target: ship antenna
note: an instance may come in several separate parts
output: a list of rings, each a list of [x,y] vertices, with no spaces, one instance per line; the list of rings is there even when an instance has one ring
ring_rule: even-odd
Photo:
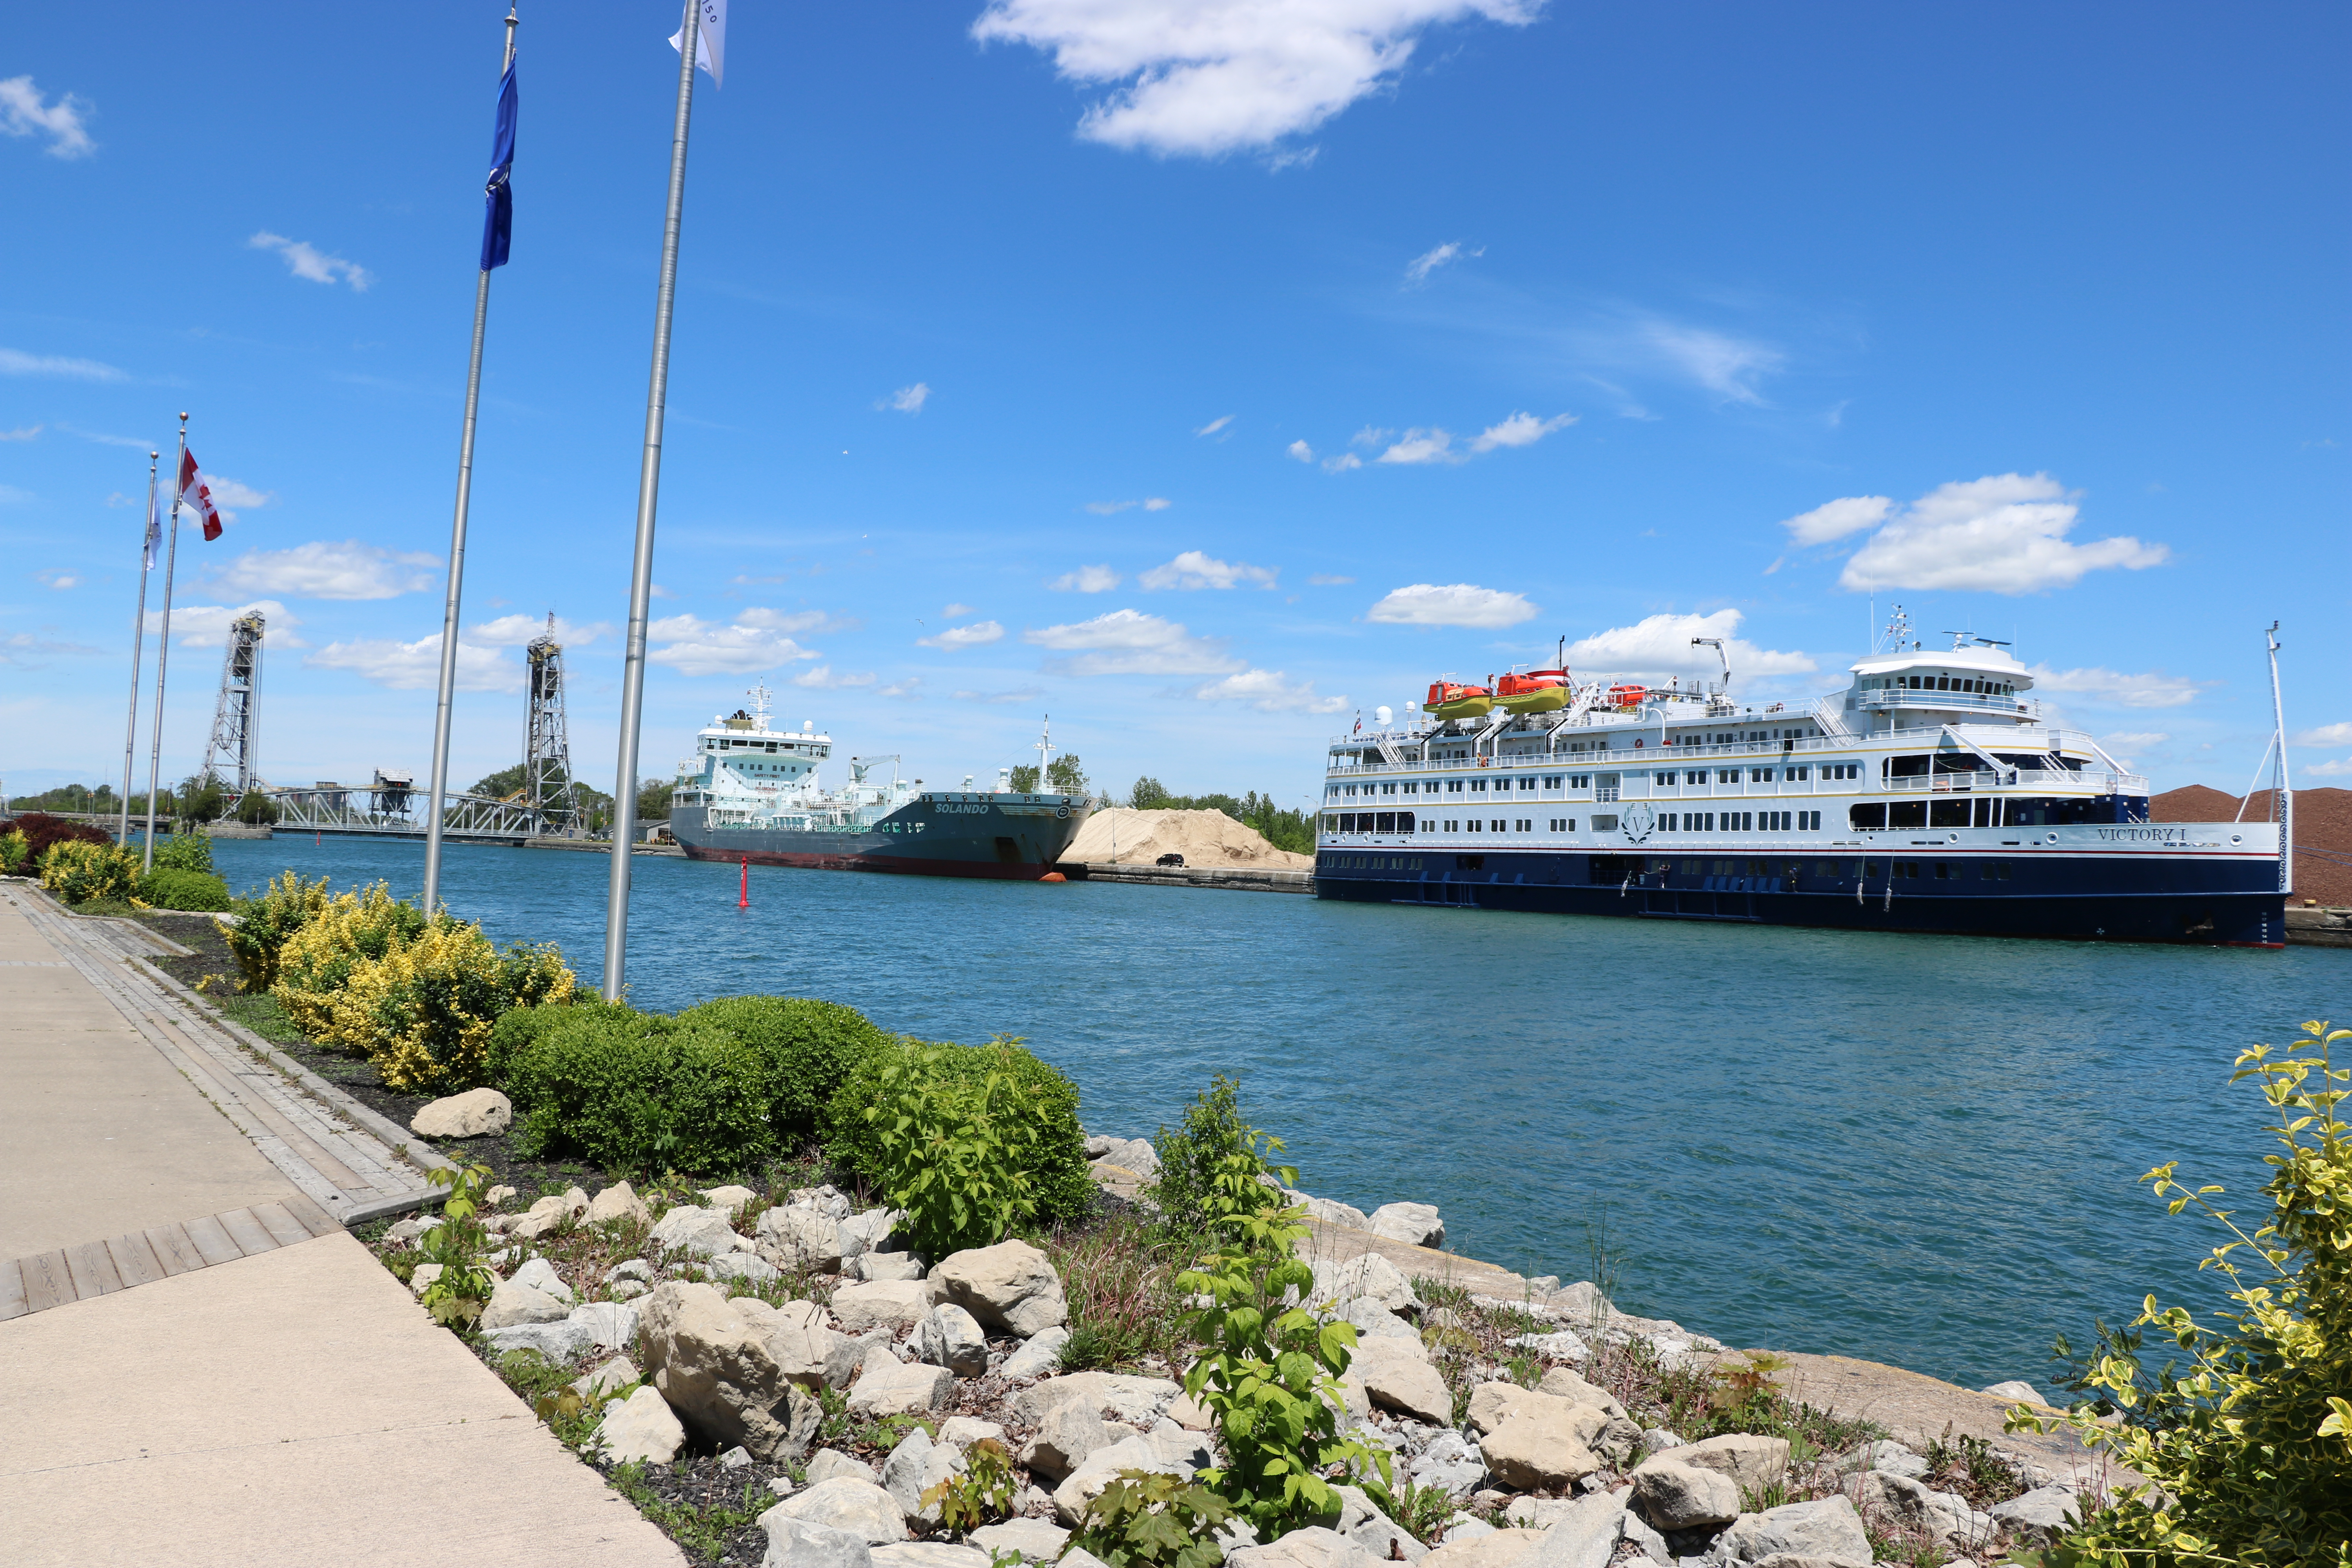
[[[1041,793],[1048,789],[1051,752],[1050,736],[1050,713],[1045,715],[1038,749],[1041,756],[1038,788]]]
[[[770,692],[761,682],[747,693],[753,700],[753,713],[759,732],[764,732],[768,730],[767,719],[770,712]]]

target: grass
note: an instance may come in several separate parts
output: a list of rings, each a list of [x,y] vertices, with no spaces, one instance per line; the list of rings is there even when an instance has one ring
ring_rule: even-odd
[[[756,1486],[746,1486],[740,1506],[718,1503],[696,1504],[673,1503],[647,1483],[643,1464],[630,1463],[614,1466],[606,1475],[607,1483],[628,1499],[645,1517],[658,1525],[684,1550],[701,1561],[717,1562],[727,1551],[733,1538],[751,1525],[774,1498],[761,1499]]]
[[[225,1016],[273,1044],[306,1044],[305,1038],[272,994],[206,994]]]
[[[1530,1389],[1539,1382],[1551,1364],[1538,1355],[1508,1342],[1518,1336],[1549,1332],[1557,1326],[1517,1307],[1477,1302],[1465,1286],[1424,1277],[1411,1281],[1424,1306],[1423,1340],[1454,1398],[1453,1424],[1458,1426],[1466,1418],[1471,1396],[1477,1385],[1501,1378]]]
[[[1045,1235],[1041,1244],[1063,1280],[1069,1305],[1070,1342],[1063,1349],[1059,1363],[1066,1372],[1132,1368],[1149,1358],[1173,1361],[1184,1344],[1183,1326],[1191,1315],[1171,1284],[1189,1250],[1169,1240],[1132,1210],[1120,1209],[1096,1217],[1084,1227],[1066,1226]]]
[[[1978,1510],[1989,1512],[1994,1506],[2021,1495],[2027,1489],[2022,1476],[1985,1440],[1967,1435],[1954,1436],[1948,1427],[1944,1436],[1929,1445],[1925,1454],[1929,1467],[1928,1483],[1939,1489],[1958,1493]]]

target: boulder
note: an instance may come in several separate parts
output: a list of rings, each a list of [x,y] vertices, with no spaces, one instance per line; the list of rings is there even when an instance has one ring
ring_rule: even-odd
[[[830,1207],[821,1207],[817,1211],[837,1220],[845,1258],[869,1252],[905,1251],[904,1244],[893,1247],[887,1245],[903,1216],[902,1212],[885,1208],[875,1208],[851,1215],[846,1198],[839,1204],[841,1214],[835,1215]]]
[[[411,1274],[409,1283],[413,1295],[421,1300],[425,1291],[439,1277],[444,1270],[444,1266],[437,1263],[425,1263],[417,1265]]]
[[[1622,1540],[1636,1547],[1653,1562],[1672,1568],[1676,1561],[1664,1538],[1629,1508],[1621,1517]]]
[[[846,1220],[850,1215],[854,1205],[850,1198],[829,1183],[814,1187],[793,1189],[787,1194],[787,1204],[792,1206],[812,1209],[837,1220]]]
[[[662,1395],[650,1386],[640,1386],[626,1398],[608,1403],[591,1441],[609,1460],[667,1464],[674,1459],[686,1439],[685,1428]]]
[[[1019,1454],[1021,1464],[1049,1482],[1059,1482],[1077,1468],[1090,1455],[1112,1444],[1116,1436],[1093,1407],[1073,1399],[1053,1406]]]
[[[554,1322],[565,1319],[572,1309],[567,1295],[562,1300],[531,1286],[509,1279],[496,1286],[477,1326],[485,1332],[519,1325]]]
[[[1289,1189],[1283,1189],[1283,1195],[1287,1203],[1304,1209],[1310,1218],[1326,1223],[1360,1230],[1367,1228],[1368,1221],[1363,1211],[1339,1202]]]
[[[953,1393],[954,1374],[943,1367],[918,1364],[869,1366],[853,1385],[848,1405],[852,1413],[871,1417],[907,1414],[927,1414],[941,1407]]]
[[[641,1337],[653,1384],[686,1419],[724,1446],[740,1443],[762,1461],[772,1463],[799,1458],[823,1418],[820,1405],[778,1363],[766,1338],[767,1314],[740,1310],[709,1285],[673,1282],[659,1285],[646,1300]]]
[[[1632,1477],[1634,1494],[1647,1521],[1659,1530],[1668,1531],[1722,1525],[1738,1518],[1743,1501],[1738,1483],[1720,1471],[1681,1465],[1676,1458],[1684,1449],[1674,1450],[1671,1455],[1654,1455],[1637,1467]]]
[[[738,1184],[730,1184],[706,1190],[701,1193],[707,1206],[722,1210],[731,1217],[739,1216],[744,1208],[758,1198],[759,1194],[751,1188]]]
[[[782,1271],[753,1253],[731,1252],[709,1258],[703,1266],[705,1273],[716,1278],[744,1282],[755,1287],[777,1282],[783,1278]]]
[[[1405,1531],[1370,1500],[1360,1489],[1351,1485],[1340,1485],[1334,1488],[1341,1501],[1340,1512],[1331,1528],[1366,1551],[1377,1562],[1419,1562],[1428,1554],[1429,1548]]]
[[[1186,1429],[1166,1416],[1161,1416],[1153,1425],[1147,1436],[1156,1453],[1163,1459],[1191,1475],[1215,1464],[1215,1455],[1204,1435]]]
[[[1166,1417],[1186,1430],[1197,1433],[1209,1431],[1215,1424],[1211,1412],[1203,1405],[1188,1395],[1181,1394],[1167,1405]]]
[[[922,1494],[965,1468],[961,1454],[951,1447],[935,1443],[923,1427],[916,1426],[895,1446],[881,1466],[880,1483],[897,1504],[908,1527],[926,1533],[940,1523],[940,1510],[937,1499],[926,1504]]]
[[[1024,1339],[1067,1321],[1067,1306],[1063,1285],[1044,1252],[1017,1239],[958,1253],[940,1262],[931,1271],[931,1282],[941,1299],[962,1308],[982,1325],[1004,1330]]]
[[[1485,1436],[1480,1447],[1487,1468],[1497,1483],[1510,1489],[1559,1491],[1602,1468],[1602,1462],[1589,1446],[1589,1440],[1607,1420],[1605,1415],[1590,1407],[1546,1399],[1522,1405]]]
[[[1622,1405],[1613,1395],[1588,1382],[1571,1369],[1555,1366],[1548,1372],[1538,1385],[1537,1392],[1601,1409],[1612,1417],[1625,1418],[1627,1414]]]
[[[1527,1561],[1529,1568],[1607,1568],[1622,1539],[1626,1510],[1622,1498],[1608,1492],[1597,1492],[1577,1499],[1546,1532],[1542,1542]]]
[[[1786,1479],[1790,1449],[1788,1439],[1748,1434],[1727,1434],[1684,1445],[1671,1452],[1674,1462],[1726,1475],[1746,1492],[1758,1493]]]
[[[931,1283],[921,1280],[880,1281],[845,1285],[835,1290],[832,1311],[843,1331],[855,1335],[879,1325],[896,1331],[913,1328],[919,1324],[936,1300]]]
[[[805,1469],[805,1479],[810,1487],[832,1479],[845,1478],[878,1483],[878,1476],[872,1466],[834,1449],[820,1449],[809,1458]]]
[[[1882,1470],[1913,1479],[1925,1479],[1928,1467],[1925,1457],[1897,1442],[1886,1439],[1864,1443],[1837,1458],[1834,1467],[1841,1472]]]
[[[2009,1380],[1987,1386],[1980,1392],[2007,1401],[2040,1405],[2046,1404],[2033,1384],[2022,1380]]]
[[[1740,1513],[1717,1541],[1717,1550],[1723,1554],[1758,1564],[1777,1553],[1812,1558],[1839,1568],[1868,1568],[1874,1557],[1859,1513],[1850,1500],[1842,1496],[1821,1500],[1790,1504],[1758,1513]]]
[[[872,1548],[861,1535],[782,1516],[776,1508],[772,1508],[757,1521],[768,1532],[768,1545],[761,1568],[872,1568]]]
[[[1539,1334],[1532,1333],[1515,1336],[1508,1342],[1514,1346],[1553,1360],[1580,1363],[1589,1359],[1590,1350],[1584,1340],[1573,1331],[1561,1330]]]
[[[586,1194],[581,1188],[574,1186],[562,1194],[545,1196],[533,1203],[528,1210],[507,1225],[505,1234],[511,1238],[533,1239],[554,1231],[568,1220],[576,1220],[584,1215],[589,1205]]]
[[[1421,1568],[1519,1568],[1541,1543],[1545,1532],[1522,1529],[1489,1530],[1444,1543],[1421,1560]]]
[[[533,1258],[518,1268],[509,1279],[508,1284],[541,1291],[568,1304],[574,1300],[574,1292],[563,1280],[551,1261],[543,1258]]]
[[[1003,1446],[1006,1436],[1004,1428],[998,1423],[968,1416],[954,1416],[941,1424],[937,1434],[937,1441],[962,1451],[977,1441],[992,1440]]]
[[[775,1308],[755,1298],[736,1298],[730,1305],[759,1331],[782,1376],[814,1393],[825,1386],[845,1387],[859,1361],[859,1343],[832,1330],[826,1323],[824,1309],[813,1302],[794,1300]]]
[[[845,1254],[842,1224],[813,1209],[788,1205],[770,1208],[761,1215],[756,1229],[759,1256],[780,1269],[839,1272]]]
[[[1317,1525],[1289,1532],[1270,1544],[1241,1547],[1225,1554],[1226,1568],[1374,1568],[1378,1561],[1365,1548],[1337,1531]]]
[[[1453,1395],[1419,1340],[1380,1337],[1360,1340],[1349,1369],[1360,1376],[1367,1394],[1373,1404],[1433,1425],[1447,1425],[1452,1419]]]
[[[669,1210],[655,1224],[647,1243],[648,1255],[658,1257],[679,1251],[704,1260],[736,1251],[738,1237],[726,1214],[717,1209],[682,1206]]]
[[[1066,1543],[1071,1531],[1041,1519],[1017,1518],[972,1531],[966,1538],[972,1547],[992,1554],[1013,1552],[1032,1563],[1047,1563],[1055,1561]]]
[[[627,1279],[647,1283],[652,1281],[655,1271],[653,1266],[643,1258],[631,1258],[614,1265],[606,1271],[606,1279],[613,1280]]]
[[[615,1352],[634,1344],[638,1320],[635,1308],[610,1302],[576,1305],[562,1321],[520,1324],[484,1331],[483,1338],[491,1348],[502,1352],[520,1350],[532,1350],[552,1364],[568,1361],[598,1348]]]
[[[1420,1247],[1443,1247],[1446,1234],[1438,1209],[1433,1205],[1414,1203],[1391,1203],[1377,1209],[1369,1215],[1365,1228],[1377,1235]]]
[[[1990,1540],[1994,1522],[1991,1517],[1977,1511],[1959,1495],[1933,1489],[1921,1481],[1886,1471],[1870,1470],[1846,1479],[1841,1488],[1858,1506],[1922,1535],[1937,1545],[1969,1547]]]
[[[935,1306],[923,1321],[919,1333],[920,1360],[945,1368],[962,1377],[978,1377],[988,1372],[988,1342],[978,1322],[963,1309],[950,1302]]]
[[[1087,1139],[1088,1160],[1106,1162],[1148,1179],[1156,1176],[1160,1163],[1155,1148],[1148,1140],[1100,1137]]]
[[[1190,1471],[1161,1458],[1149,1439],[1139,1434],[1096,1450],[1053,1490],[1052,1500],[1059,1522],[1075,1528],[1088,1503],[1127,1469],[1188,1478]]]
[[[512,1106],[508,1097],[495,1089],[480,1088],[430,1101],[413,1115],[410,1124],[411,1131],[426,1138],[471,1138],[504,1132],[512,1122]]]
[[[923,1279],[928,1270],[919,1257],[906,1253],[866,1253],[845,1260],[843,1265],[843,1273],[856,1279],[870,1281]]]
[[[1485,1485],[1487,1477],[1484,1462],[1457,1432],[1450,1429],[1439,1433],[1409,1468],[1412,1480],[1417,1485],[1441,1490],[1458,1500],[1466,1498]]]
[[[1006,1380],[1051,1377],[1058,1369],[1060,1352],[1070,1338],[1067,1328],[1058,1326],[1043,1330],[1030,1338],[1010,1355],[998,1369],[998,1375]]]
[[[585,1398],[607,1398],[621,1389],[642,1380],[635,1364],[624,1354],[605,1362],[574,1382],[571,1386]]]
[[[887,1491],[875,1482],[840,1475],[817,1483],[773,1506],[761,1516],[762,1524],[772,1518],[784,1518],[849,1533],[871,1546],[906,1541],[908,1532],[897,1505]]]
[[[1377,1253],[1367,1253],[1331,1268],[1327,1278],[1318,1268],[1315,1305],[1365,1296],[1390,1312],[1421,1311],[1423,1304],[1404,1274],[1390,1260]]]
[[[870,1559],[875,1568],[992,1568],[988,1553],[971,1547],[935,1541],[904,1542],[872,1548]]]
[[[650,1209],[638,1196],[630,1182],[623,1181],[604,1189],[592,1200],[583,1216],[585,1224],[603,1225],[625,1221],[648,1225],[652,1223]]]
[[[2040,1545],[2053,1545],[2081,1514],[2079,1496],[2071,1489],[2058,1484],[2037,1488],[1993,1507],[1990,1517],[1999,1524],[2028,1541]]]
[[[1411,1339],[1418,1342],[1422,1337],[1411,1322],[1370,1297],[1354,1297],[1334,1303],[1328,1310],[1332,1319],[1348,1322],[1357,1329],[1360,1340],[1377,1337]]]
[[[1015,1394],[1010,1404],[1013,1424],[1027,1427],[1042,1425],[1045,1413],[1065,1401],[1077,1401],[1092,1411],[1110,1410],[1118,1419],[1144,1426],[1155,1419],[1181,1392],[1178,1384],[1163,1379],[1099,1372],[1088,1372],[1064,1375],[1035,1384]]]

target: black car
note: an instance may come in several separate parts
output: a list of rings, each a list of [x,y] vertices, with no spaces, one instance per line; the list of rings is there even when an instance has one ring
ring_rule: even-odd
[[[1169,853],[1159,857],[1155,864],[1160,867],[1181,868],[1186,864],[1183,856],[1180,853]]]

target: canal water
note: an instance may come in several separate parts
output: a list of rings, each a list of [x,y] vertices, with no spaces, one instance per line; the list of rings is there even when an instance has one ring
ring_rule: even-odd
[[[2189,1217],[2170,1219],[2136,1178],[2166,1160],[2253,1205],[2268,1145],[2255,1089],[2228,1082],[2234,1053],[2254,1040],[2285,1044],[2305,1017],[2352,1018],[2352,955],[2333,950],[2227,951],[1826,932],[1321,902],[1306,897],[1086,883],[1047,885],[752,868],[751,908],[738,909],[738,867],[638,857],[628,962],[634,1003],[660,1011],[751,991],[812,995],[853,1005],[892,1031],[971,1043],[1013,1034],[1075,1079],[1090,1131],[1148,1136],[1220,1071],[1241,1078],[1246,1114],[1284,1139],[1307,1190],[1369,1209],[1399,1199],[1438,1204],[1454,1249],[1530,1273],[1587,1278],[1595,1237],[1618,1258],[1621,1305],[1742,1344],[1861,1356],[1970,1384],[2045,1376],[2052,1336],[2129,1319],[2147,1292],[2199,1305],[2215,1299],[2193,1265],[2216,1238]],[[591,988],[601,969],[606,864],[604,855],[452,846],[444,897],[497,940],[557,940]],[[343,885],[380,878],[411,899],[422,884],[419,844],[217,841],[215,859],[239,892],[287,867]]]

